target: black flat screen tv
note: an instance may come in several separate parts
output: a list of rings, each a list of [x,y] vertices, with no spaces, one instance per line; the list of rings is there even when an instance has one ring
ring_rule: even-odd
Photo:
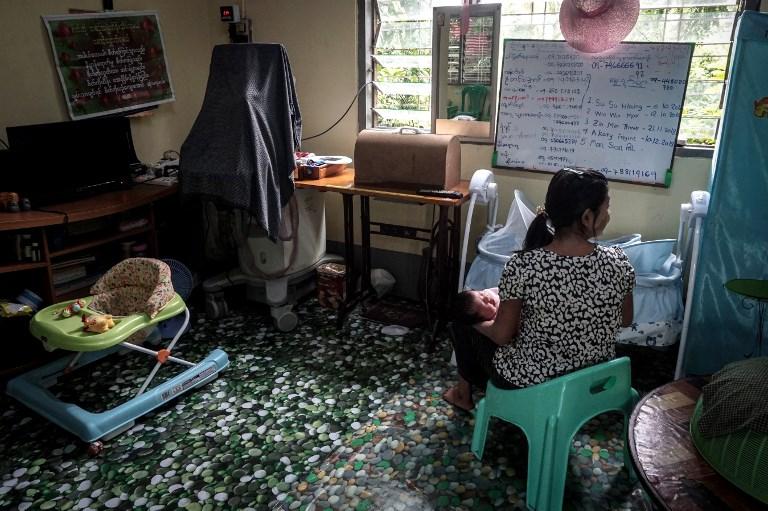
[[[136,155],[131,133],[130,122],[126,117],[113,117],[64,122],[6,127],[11,156],[9,168],[3,169],[4,191],[14,191],[30,198],[33,207],[67,201],[131,185],[131,172],[140,164]]]

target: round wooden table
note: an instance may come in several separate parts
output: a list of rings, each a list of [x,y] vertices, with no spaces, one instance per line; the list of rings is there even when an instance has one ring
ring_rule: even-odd
[[[644,487],[657,505],[666,510],[683,511],[766,510],[765,505],[741,491],[717,473],[699,454],[692,442],[689,430],[690,418],[707,378],[690,378],[672,382],[657,388],[643,397],[635,408],[630,418],[628,437],[631,460]]]

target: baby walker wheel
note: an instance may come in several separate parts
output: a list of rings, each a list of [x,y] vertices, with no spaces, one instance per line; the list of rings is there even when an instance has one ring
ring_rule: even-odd
[[[100,441],[94,441],[89,444],[87,450],[89,456],[94,457],[100,455],[104,448],[104,444]]]

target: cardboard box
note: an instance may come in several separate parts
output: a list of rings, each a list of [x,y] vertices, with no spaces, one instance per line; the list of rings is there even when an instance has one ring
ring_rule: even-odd
[[[396,131],[371,129],[359,132],[355,145],[354,155],[355,185],[374,185],[382,187],[416,190],[423,188],[440,189],[450,189],[458,184],[460,179],[461,157],[461,146],[458,137],[453,135],[437,135],[404,128]]]

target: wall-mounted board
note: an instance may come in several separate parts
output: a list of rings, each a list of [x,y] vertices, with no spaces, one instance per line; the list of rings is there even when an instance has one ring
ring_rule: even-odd
[[[110,12],[43,16],[43,21],[48,33],[54,59],[70,116],[73,120],[133,111],[171,101],[175,98],[167,63],[160,24],[157,13],[153,11],[118,11]]]
[[[519,40],[507,39],[504,44],[494,158],[494,167],[554,172],[565,166],[583,166],[601,170],[609,179],[657,185],[663,185],[672,163],[693,49],[693,43],[624,43],[604,53],[590,54],[578,52],[563,41]]]

